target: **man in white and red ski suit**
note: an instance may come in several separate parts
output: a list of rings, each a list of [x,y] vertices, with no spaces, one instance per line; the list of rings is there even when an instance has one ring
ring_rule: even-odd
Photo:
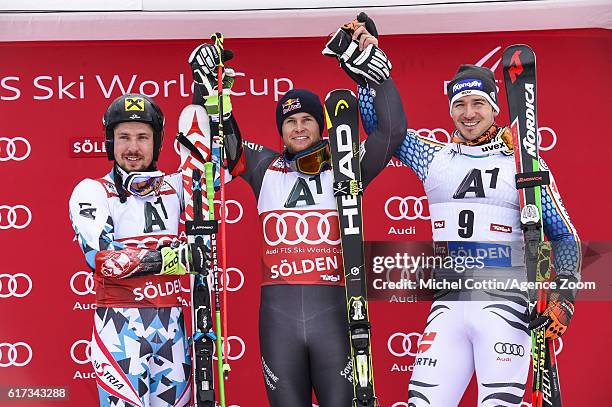
[[[112,170],[102,178],[82,180],[74,189],[69,204],[71,221],[87,263],[93,273],[96,295],[96,306],[91,347],[91,359],[96,375],[101,407],[120,406],[161,407],[184,406],[189,403],[191,391],[189,379],[191,364],[182,311],[184,291],[179,281],[180,275],[185,274],[188,247],[177,240],[179,220],[183,204],[181,174],[164,175],[156,166],[163,139],[164,117],[156,102],[144,95],[128,94],[113,100],[104,116],[107,155],[114,163]]]

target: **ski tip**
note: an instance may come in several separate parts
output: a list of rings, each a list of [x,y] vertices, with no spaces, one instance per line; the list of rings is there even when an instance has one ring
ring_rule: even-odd
[[[339,93],[349,92],[352,97],[356,97],[354,92],[352,90],[343,88],[338,88],[340,89],[335,89],[329,92],[328,93],[325,98],[325,102],[326,101],[332,97],[332,95]]]
[[[332,122],[328,112],[327,106],[326,108],[325,106],[324,110],[326,125],[328,131],[330,130],[332,126]],[[326,100],[327,102],[327,97]]]
[[[506,50],[520,48],[526,48],[530,50],[532,50],[532,49],[529,45],[525,44],[513,44],[506,47]]]

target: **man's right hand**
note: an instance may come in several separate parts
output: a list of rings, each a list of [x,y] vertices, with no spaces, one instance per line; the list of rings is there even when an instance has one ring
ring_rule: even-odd
[[[341,66],[350,77],[361,86],[366,86],[365,78],[379,84],[390,77],[391,64],[384,52],[378,48],[377,30],[373,21],[364,13],[360,13],[356,20],[346,24],[339,29],[335,33],[327,43],[322,53],[337,58]]]
[[[220,58],[218,50],[216,46],[212,44],[201,44],[194,49],[188,59],[192,71],[194,82],[200,86],[200,90],[204,100],[204,106],[210,115],[218,115],[218,66],[220,62]],[[229,91],[234,84],[235,76],[235,71],[230,67],[224,66],[222,82],[224,93],[224,117],[228,117],[231,112],[231,103],[229,95]],[[224,63],[234,58],[232,50],[224,50],[222,54]]]
[[[160,275],[183,275],[188,273],[190,260],[189,249],[189,244],[185,243],[179,243],[177,247],[165,247],[161,248],[162,262],[162,267]]]

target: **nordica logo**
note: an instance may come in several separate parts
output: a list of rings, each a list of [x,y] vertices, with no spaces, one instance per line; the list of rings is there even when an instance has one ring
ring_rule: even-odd
[[[454,85],[453,86],[452,90],[453,94],[455,94],[464,89],[478,89],[482,90],[483,86],[482,81],[474,79],[466,79],[468,80],[463,80],[458,82]]]
[[[528,154],[537,160],[536,141],[537,133],[536,124],[535,105],[534,107],[535,99],[535,85],[532,83],[525,83],[526,127],[526,136],[523,141],[523,145]]]

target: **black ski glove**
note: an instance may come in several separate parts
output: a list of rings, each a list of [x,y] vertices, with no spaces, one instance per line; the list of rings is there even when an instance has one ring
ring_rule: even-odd
[[[358,40],[353,40],[352,36],[359,23],[364,23],[366,31],[377,38],[378,34],[376,27],[372,19],[362,12],[358,15],[356,20],[346,24],[339,28],[327,43],[322,53],[327,56],[336,57],[344,71],[356,82],[363,87],[367,85],[366,78],[378,84],[380,84],[390,77],[391,63],[384,52],[374,45],[370,44],[360,52]]]
[[[210,116],[218,116],[218,85],[217,76],[220,59],[219,53],[217,47],[212,44],[201,44],[194,49],[188,59],[192,71],[194,82],[199,85],[199,90],[201,95],[204,100],[203,104]],[[235,77],[235,71],[230,67],[224,66],[222,84],[224,91],[224,103],[223,107],[224,118],[227,119],[231,114],[232,107],[229,92],[234,83]],[[224,63],[232,59],[234,54],[231,50],[223,50],[222,55]]]

